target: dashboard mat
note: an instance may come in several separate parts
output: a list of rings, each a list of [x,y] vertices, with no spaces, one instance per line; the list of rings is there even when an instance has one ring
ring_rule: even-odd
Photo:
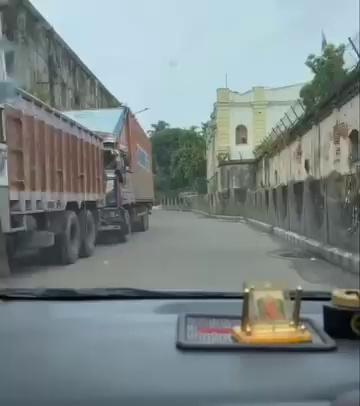
[[[237,316],[227,315],[195,314],[184,314],[178,316],[177,331],[177,339],[176,344],[179,349],[188,350],[207,350],[211,351],[218,350],[254,350],[277,351],[328,351],[336,349],[336,344],[315,322],[308,318],[302,318],[301,320],[313,335],[314,340],[310,343],[293,344],[283,345],[257,345],[241,344],[232,339],[232,328],[241,324],[241,318]]]

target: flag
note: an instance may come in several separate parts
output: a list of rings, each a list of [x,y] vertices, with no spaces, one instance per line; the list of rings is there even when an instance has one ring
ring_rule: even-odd
[[[324,31],[322,29],[321,33],[322,39],[321,44],[321,48],[322,52],[323,52],[327,45],[327,42]]]

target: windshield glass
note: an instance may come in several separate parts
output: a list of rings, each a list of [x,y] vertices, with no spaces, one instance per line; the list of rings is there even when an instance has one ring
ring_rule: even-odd
[[[359,281],[360,197],[359,79],[359,0],[337,1],[250,1],[176,0],[132,1],[104,0],[98,8],[86,1],[21,0],[0,5],[0,288],[120,288],[241,292],[245,281],[266,281],[303,290],[329,292],[335,288],[358,288]]]

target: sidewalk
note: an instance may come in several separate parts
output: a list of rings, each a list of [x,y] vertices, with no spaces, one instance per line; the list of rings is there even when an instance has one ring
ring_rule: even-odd
[[[275,235],[290,242],[294,245],[307,250],[325,259],[329,262],[339,266],[355,274],[359,274],[360,258],[359,254],[355,254],[333,246],[330,246],[291,231],[286,230],[251,218],[247,218],[240,216],[215,215],[199,210],[191,210],[195,213],[217,219],[224,219],[232,221],[242,221],[259,228],[267,232]]]

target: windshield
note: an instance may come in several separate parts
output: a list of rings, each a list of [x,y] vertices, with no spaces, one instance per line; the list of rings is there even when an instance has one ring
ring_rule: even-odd
[[[359,285],[360,196],[359,79],[359,0],[337,1],[250,1],[176,0],[132,1],[104,0],[98,8],[83,0],[71,1],[23,0],[0,5],[0,288],[42,289],[133,288],[140,294],[146,290],[170,290],[214,292],[241,292],[245,282],[262,281],[304,290],[329,292],[336,288],[356,289]]]

